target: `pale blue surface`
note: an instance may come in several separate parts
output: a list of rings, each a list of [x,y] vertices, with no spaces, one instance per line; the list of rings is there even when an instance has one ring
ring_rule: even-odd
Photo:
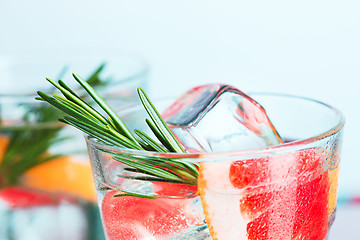
[[[80,1],[72,0],[54,1],[35,0],[31,1],[0,1],[0,52],[13,52],[31,48],[40,50],[62,47],[109,47],[140,53],[152,64],[152,74],[151,83],[152,95],[160,96],[178,94],[195,85],[211,82],[220,82],[232,84],[245,91],[267,91],[284,92],[316,98],[335,106],[342,110],[346,118],[345,136],[341,168],[340,195],[345,197],[360,193],[360,163],[358,155],[358,136],[360,132],[360,108],[354,105],[360,103],[359,85],[360,73],[360,1],[356,0],[253,1],[177,0],[170,1],[162,0],[145,1],[133,0]]]
[[[338,207],[336,218],[330,231],[329,240],[359,240],[360,238],[359,220],[360,216],[360,205],[343,205]]]

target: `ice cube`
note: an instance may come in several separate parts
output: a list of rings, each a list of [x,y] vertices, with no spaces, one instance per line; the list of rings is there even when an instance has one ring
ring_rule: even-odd
[[[241,91],[231,86],[222,84],[209,84],[195,87],[184,94],[169,107],[162,115],[165,120],[173,132],[185,147],[188,151],[213,152],[221,152],[245,150],[281,144],[282,142],[281,138],[275,129],[262,106],[250,97]]]

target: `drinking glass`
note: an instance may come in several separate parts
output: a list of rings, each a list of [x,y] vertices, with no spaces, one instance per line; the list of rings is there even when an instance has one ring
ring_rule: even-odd
[[[96,186],[97,199],[107,240],[136,239],[218,239],[222,240],[235,239],[326,239],[335,216],[340,156],[344,118],[339,111],[330,106],[312,99],[290,95],[255,93],[250,95],[262,105],[285,142],[280,145],[244,151],[217,153],[162,153],[125,149],[111,146],[85,135]],[[197,186],[155,181],[153,178],[138,180],[132,178],[145,175],[118,161],[119,157],[136,160],[140,162],[142,158],[182,160],[199,164],[199,174]],[[125,122],[137,122],[137,128],[146,131],[145,123],[146,113],[140,104],[134,104],[118,110],[119,114]],[[172,102],[167,100],[154,101],[154,105],[162,111]],[[137,197],[143,194],[149,198]]]
[[[87,80],[103,64],[105,64],[97,76],[101,79],[102,83],[94,87],[107,101],[114,105],[128,104],[137,99],[136,87],[141,86],[147,89],[148,65],[140,58],[127,54],[112,55],[92,52],[87,53],[73,52],[64,52],[35,54],[5,55],[0,56],[0,226],[0,239],[5,240],[35,239],[44,240],[52,239],[57,240],[98,240],[105,239],[96,202],[96,197],[90,165],[82,135],[76,130],[61,123],[57,120],[64,114],[42,102],[35,99],[37,89],[47,93],[55,93],[54,87],[43,88],[47,86],[45,77],[49,77],[55,80],[61,79],[76,89],[71,75],[72,71]]]

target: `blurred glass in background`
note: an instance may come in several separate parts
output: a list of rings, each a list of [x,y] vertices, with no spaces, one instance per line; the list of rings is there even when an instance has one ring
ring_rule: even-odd
[[[44,79],[48,77],[57,80],[61,79],[73,88],[77,88],[77,84],[71,73],[73,72],[81,76],[91,84],[112,106],[117,107],[137,100],[136,88],[140,86],[147,90],[148,70],[148,65],[139,57],[129,54],[101,51],[96,52],[89,50],[83,51],[71,51],[36,53],[25,53],[17,55],[4,55],[0,56],[0,179],[0,240],[99,240],[104,239],[103,232],[97,207],[95,189],[85,144],[82,134],[78,131],[57,121],[63,114],[49,105],[35,100],[36,90],[41,90],[47,93],[56,93],[54,87]],[[83,97],[87,97],[84,91]]]

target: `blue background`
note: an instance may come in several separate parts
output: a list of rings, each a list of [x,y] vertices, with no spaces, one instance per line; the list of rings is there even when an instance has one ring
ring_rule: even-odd
[[[169,96],[181,93],[191,87],[202,83],[217,82],[229,83],[245,91],[266,91],[288,93],[316,98],[340,109],[346,117],[346,124],[341,167],[340,196],[345,199],[360,194],[360,165],[358,144],[360,131],[360,88],[358,83],[360,79],[360,1],[354,0],[283,1],[187,0],[130,0],[126,1],[120,0],[73,0],[51,1],[40,0],[26,1],[10,1],[0,0],[0,53],[19,53],[30,49],[38,52],[63,49],[70,48],[92,49],[97,48],[117,49],[142,55],[151,64],[151,96]],[[6,83],[0,79],[0,86]]]

